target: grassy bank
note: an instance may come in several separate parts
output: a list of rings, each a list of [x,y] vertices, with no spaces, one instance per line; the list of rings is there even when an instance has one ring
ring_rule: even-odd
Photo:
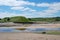
[[[60,35],[60,31],[44,31],[40,32],[36,32],[36,33],[41,34],[45,34],[56,35]]]
[[[60,31],[48,31],[47,34],[59,35],[60,35]]]

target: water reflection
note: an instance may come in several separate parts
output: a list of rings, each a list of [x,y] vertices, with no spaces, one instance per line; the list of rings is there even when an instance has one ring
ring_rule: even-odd
[[[36,32],[42,31],[53,30],[59,30],[60,32],[60,28],[26,28],[26,30],[21,31],[23,30],[16,30],[15,28],[11,28],[5,27],[7,28],[1,27],[0,30],[0,32],[34,32],[38,31]]]

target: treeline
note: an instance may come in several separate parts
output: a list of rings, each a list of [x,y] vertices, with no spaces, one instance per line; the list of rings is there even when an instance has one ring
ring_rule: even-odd
[[[36,21],[41,22],[41,21],[44,22],[59,22],[60,21],[60,17],[56,17],[46,18],[27,18],[23,16],[16,16],[14,17],[10,17],[0,18],[0,23],[7,22],[38,22]]]

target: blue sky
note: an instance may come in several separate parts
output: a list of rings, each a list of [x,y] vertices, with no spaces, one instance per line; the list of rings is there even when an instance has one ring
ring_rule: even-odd
[[[24,16],[28,18],[34,17],[32,18],[39,17],[60,17],[60,0],[0,0],[0,18],[8,17],[19,16]]]

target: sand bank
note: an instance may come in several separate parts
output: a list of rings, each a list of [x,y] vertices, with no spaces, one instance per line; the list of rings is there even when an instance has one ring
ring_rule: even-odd
[[[0,40],[60,40],[60,35],[53,35],[41,34],[29,33],[22,33],[16,32],[18,33],[14,32],[16,33],[12,32],[14,33],[0,33]]]

